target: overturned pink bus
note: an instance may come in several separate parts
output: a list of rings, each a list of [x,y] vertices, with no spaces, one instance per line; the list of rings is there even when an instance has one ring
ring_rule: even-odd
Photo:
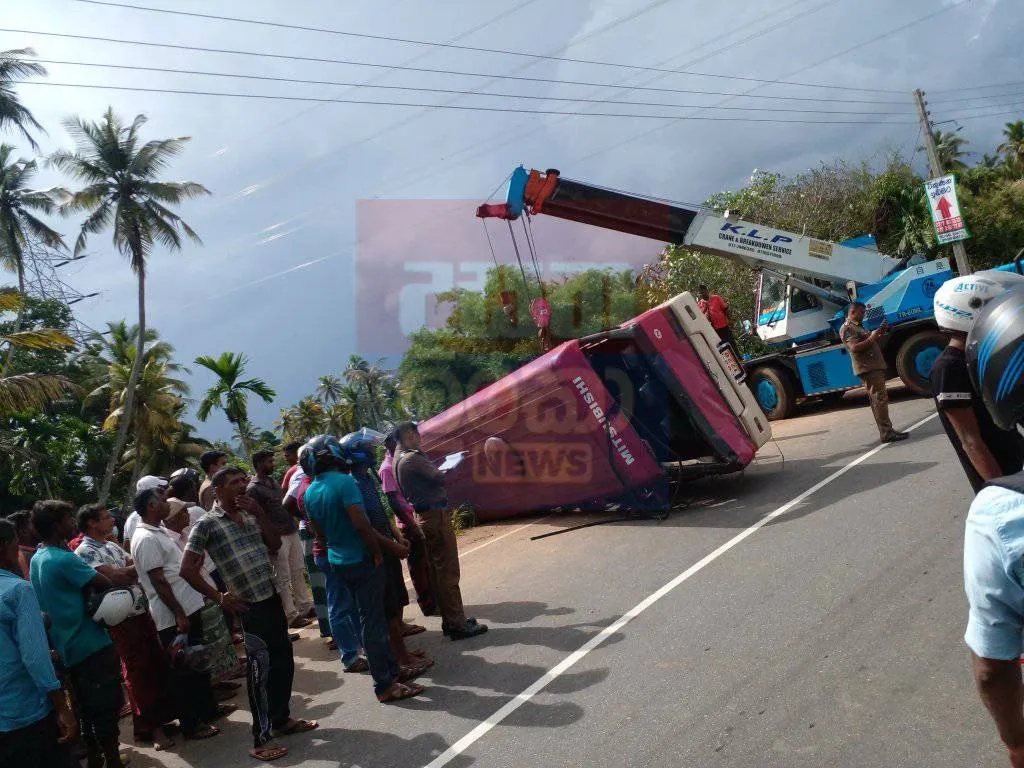
[[[461,460],[446,474],[450,505],[470,504],[481,521],[555,508],[602,508],[611,501],[636,509],[660,509],[669,504],[669,481],[742,470],[771,435],[769,424],[744,382],[744,372],[727,344],[722,343],[689,294],[685,292],[616,328],[564,343],[420,425],[424,451],[436,458],[461,453]]]

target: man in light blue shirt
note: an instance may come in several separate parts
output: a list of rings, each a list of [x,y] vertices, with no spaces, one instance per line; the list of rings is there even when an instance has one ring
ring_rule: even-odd
[[[1024,471],[1005,477],[992,479],[979,492],[971,506],[965,526],[964,568],[969,614],[965,640],[972,653],[975,680],[980,697],[988,709],[1007,748],[1012,768],[1024,768],[1024,686],[1022,682],[1020,657],[1024,651]],[[1017,289],[987,303],[971,329],[967,342],[966,356],[971,379],[995,425],[1000,429],[1024,432],[1024,290]]]
[[[20,575],[18,542],[15,527],[6,520],[0,520],[0,766],[19,765],[62,768],[70,765],[71,755],[66,743],[77,732],[77,725],[55,673],[39,606],[31,584]]]

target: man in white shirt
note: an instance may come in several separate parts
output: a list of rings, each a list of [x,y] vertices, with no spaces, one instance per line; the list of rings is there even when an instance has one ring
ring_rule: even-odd
[[[178,635],[187,635],[190,646],[202,644],[202,622],[200,616],[206,600],[179,575],[182,551],[176,542],[176,534],[161,525],[171,511],[161,488],[151,488],[136,494],[134,506],[141,519],[131,540],[131,551],[140,582],[149,602],[149,609],[157,628],[160,639],[165,647],[171,645]],[[186,738],[201,739],[217,735],[220,730],[208,723],[236,709],[230,705],[217,706],[208,671],[198,672],[183,663],[173,667],[177,682],[174,692],[179,701],[178,711],[184,715],[179,719]]]
[[[163,478],[150,475],[142,476],[137,482],[136,487],[136,493],[151,489],[160,489],[166,492],[168,481]],[[125,548],[129,550],[131,539],[141,519],[138,511],[132,511],[125,521],[122,533],[122,538]]]

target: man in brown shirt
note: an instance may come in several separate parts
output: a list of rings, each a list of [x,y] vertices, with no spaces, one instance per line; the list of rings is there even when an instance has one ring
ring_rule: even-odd
[[[396,427],[401,448],[395,460],[395,474],[402,494],[412,503],[419,518],[425,541],[430,576],[439,610],[443,618],[442,629],[447,637],[456,640],[477,636],[487,631],[488,627],[465,615],[459,582],[460,574],[458,548],[445,488],[444,475],[421,450],[421,440],[416,424],[405,422]]]
[[[881,442],[888,443],[903,440],[909,437],[908,433],[894,430],[888,413],[887,376],[887,365],[877,340],[886,334],[888,327],[884,321],[876,330],[868,332],[861,324],[866,310],[865,303],[854,301],[848,307],[847,318],[840,330],[840,337],[850,353],[853,371],[861,380],[868,393],[873,415],[879,430]]]
[[[270,552],[275,571],[275,585],[281,600],[289,626],[294,629],[300,629],[310,624],[315,616],[311,595],[307,587],[302,546],[298,534],[297,522],[283,506],[281,488],[271,475],[274,464],[274,452],[269,449],[261,449],[254,452],[251,458],[256,475],[248,484],[246,493],[260,505],[280,536],[281,545],[277,552]]]

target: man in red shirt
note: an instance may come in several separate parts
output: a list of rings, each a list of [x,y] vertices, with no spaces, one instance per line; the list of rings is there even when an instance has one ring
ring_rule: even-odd
[[[721,340],[726,342],[735,349],[733,334],[730,325],[729,308],[727,303],[720,295],[711,293],[706,285],[699,285],[698,290],[698,306],[707,318],[719,336]]]

